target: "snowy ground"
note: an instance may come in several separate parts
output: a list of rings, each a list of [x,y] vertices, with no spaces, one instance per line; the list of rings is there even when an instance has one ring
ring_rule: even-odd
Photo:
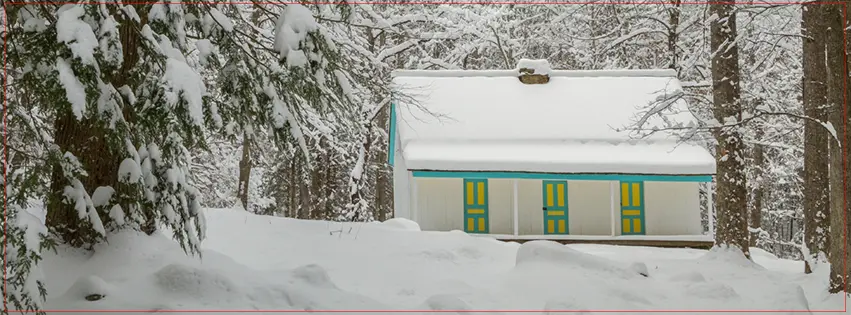
[[[326,310],[529,310],[539,314],[545,310],[727,310],[736,309],[765,310],[843,310],[843,298],[826,294],[826,267],[804,276],[802,263],[779,259],[761,250],[754,250],[754,264],[729,252],[594,245],[563,245],[547,242],[533,242],[522,245],[469,236],[461,232],[418,232],[405,220],[392,220],[386,223],[354,224],[341,225],[332,223],[257,216],[231,210],[207,210],[208,236],[202,261],[185,256],[177,244],[164,235],[145,236],[130,232],[111,236],[108,245],[97,247],[94,254],[65,249],[47,257],[44,265],[49,287],[48,309],[109,310]],[[107,295],[101,301],[89,302],[83,297],[95,293]],[[650,277],[639,275],[643,263]]]

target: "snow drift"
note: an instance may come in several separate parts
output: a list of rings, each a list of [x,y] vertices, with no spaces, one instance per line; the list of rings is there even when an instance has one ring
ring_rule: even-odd
[[[741,258],[740,254],[730,250],[713,251],[594,245],[563,245],[552,242],[505,243],[460,232],[421,232],[412,221],[396,220],[373,224],[309,221],[250,215],[243,211],[207,209],[208,235],[201,258],[187,256],[166,233],[149,236],[131,231],[110,235],[108,244],[97,246],[92,253],[60,247],[58,254],[48,254],[44,262],[49,294],[47,308],[66,310],[137,310],[157,311],[180,310],[371,310],[410,310],[452,312],[502,310],[523,310],[553,314],[564,311],[613,310],[765,309],[798,311],[842,309],[842,297],[823,294],[825,274],[803,275],[800,263],[760,254],[754,256],[756,263]]]

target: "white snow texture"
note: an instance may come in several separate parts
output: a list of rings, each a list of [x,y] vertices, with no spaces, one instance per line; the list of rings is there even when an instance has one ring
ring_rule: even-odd
[[[122,309],[157,311],[182,310],[314,310],[439,310],[443,311],[488,310],[569,311],[614,309],[627,310],[679,309],[684,310],[819,310],[842,309],[843,296],[822,294],[826,269],[819,269],[819,277],[803,277],[799,262],[780,259],[753,248],[754,263],[735,250],[719,249],[713,251],[596,245],[563,245],[546,241],[531,241],[521,245],[468,235],[462,232],[420,232],[417,224],[403,219],[368,224],[307,221],[248,214],[244,211],[229,209],[208,209],[208,238],[204,244],[203,261],[187,256],[168,235],[125,232],[111,235],[109,244],[98,245],[93,253],[61,248],[57,254],[48,252],[44,264],[50,296],[46,308],[67,310]],[[85,295],[99,294],[104,297],[96,302],[85,301]]]

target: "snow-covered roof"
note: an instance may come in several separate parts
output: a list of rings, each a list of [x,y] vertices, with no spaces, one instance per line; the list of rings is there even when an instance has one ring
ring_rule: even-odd
[[[548,70],[549,82],[544,84],[523,84],[518,79],[516,70],[461,71],[455,70],[405,70],[393,72],[396,124],[402,152],[409,170],[477,171],[526,171],[564,173],[599,173],[704,175],[715,173],[715,159],[702,147],[682,142],[670,133],[660,132],[638,140],[632,131],[617,131],[633,124],[655,100],[682,92],[674,70],[586,70],[582,71]],[[663,116],[652,116],[643,127],[696,124],[696,119],[688,110],[684,101],[678,100]]]
[[[607,142],[551,141],[525,141],[433,142],[415,141],[409,143],[403,150],[406,166],[413,170],[488,171],[512,171],[552,173],[623,174],[663,174],[668,175],[691,174],[714,174],[714,159],[706,159],[708,154],[704,148],[693,145],[682,145],[674,147],[670,143],[632,144],[628,143],[614,144]],[[704,169],[708,171],[700,172],[695,169]]]

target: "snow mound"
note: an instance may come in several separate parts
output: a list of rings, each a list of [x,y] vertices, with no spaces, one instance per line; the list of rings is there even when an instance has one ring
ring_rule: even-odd
[[[721,283],[695,283],[690,285],[686,289],[686,294],[690,296],[709,299],[723,300],[728,301],[741,298],[739,294],[731,287]]]
[[[706,280],[704,276],[700,273],[696,271],[689,271],[684,273],[676,274],[670,278],[671,281],[680,282],[705,282]]]
[[[706,254],[699,259],[700,262],[720,263],[736,265],[740,267],[751,268],[759,270],[764,270],[763,267],[746,258],[741,250],[737,247],[715,246]]]
[[[485,255],[480,248],[471,246],[463,246],[463,247],[456,249],[456,253],[462,257],[467,258],[472,260],[476,260],[484,257]]]
[[[187,297],[199,299],[214,298],[224,298],[236,294],[240,291],[235,283],[225,275],[207,270],[180,264],[169,264],[153,274],[154,280],[157,286],[162,290],[172,295],[182,295]]]
[[[424,303],[427,309],[437,311],[467,311],[471,309],[469,304],[457,297],[453,295],[445,294],[440,294],[429,297]]]
[[[517,70],[524,69],[530,69],[534,71],[534,74],[545,75],[549,75],[552,70],[548,61],[544,59],[539,59],[535,60],[531,59],[520,59],[517,65]]]
[[[415,222],[411,220],[402,218],[393,218],[382,222],[382,225],[388,227],[401,230],[416,231],[421,231],[420,226]]]
[[[548,241],[530,241],[521,245],[516,254],[516,266],[543,263],[577,267],[582,269],[598,271],[618,275],[623,278],[631,278],[639,275],[634,271],[628,270],[609,260],[580,252],[569,248],[556,242]]]
[[[567,298],[567,300],[549,300],[545,303],[544,310],[544,314],[548,315],[567,314],[591,314],[585,311],[580,311],[584,308],[572,298]],[[566,312],[568,311],[577,311],[575,312]]]
[[[315,312],[349,310],[402,310],[406,313],[429,312],[465,313],[474,310],[539,310],[538,314],[561,314],[565,311],[602,310],[729,310],[841,310],[846,297],[825,293],[826,270],[819,270],[822,274],[803,275],[800,262],[781,259],[762,265],[766,269],[757,269],[737,251],[717,249],[713,251],[598,245],[564,245],[540,240],[512,245],[459,232],[416,232],[387,228],[376,222],[343,237],[328,234],[329,222],[269,217],[231,210],[206,209],[209,226],[201,258],[189,256],[163,231],[150,236],[140,232],[119,232],[108,235],[109,243],[98,244],[92,252],[64,247],[45,253],[43,267],[49,293],[44,309],[79,310],[130,310],[141,312],[203,310],[246,311],[282,310]],[[638,274],[646,269],[654,271],[649,278]],[[102,299],[91,301],[87,296],[96,295]]]
[[[753,258],[754,257],[758,257],[773,260],[778,260],[779,258],[773,254],[766,251],[760,248],[754,247],[750,247],[749,250]]]
[[[779,303],[774,306],[778,309],[785,310],[800,310],[811,311],[810,303],[805,292],[801,286],[796,284],[787,283],[782,285],[780,292],[775,295]]]
[[[45,263],[54,280],[47,289],[51,292],[45,309],[80,310],[101,310],[118,309],[160,311],[164,312],[189,309],[206,310],[246,310],[250,309],[271,310],[387,309],[384,305],[359,294],[340,289],[332,280],[325,268],[315,264],[307,264],[286,270],[260,270],[238,263],[229,256],[210,250],[203,250],[203,259],[186,255],[177,243],[160,233],[149,236],[143,233],[126,231],[110,235],[110,243],[97,245],[93,254],[65,248],[59,250],[59,256],[49,256]],[[61,280],[69,275],[86,275],[68,284],[68,289],[62,288]],[[91,295],[104,296],[101,300],[94,302],[85,299]]]
[[[441,249],[427,249],[420,252],[420,256],[428,260],[435,261],[442,261],[455,262],[457,258],[455,254],[449,250]]]
[[[337,289],[336,285],[332,282],[330,277],[325,269],[320,266],[315,264],[312,264],[296,268],[292,272],[292,276],[297,279],[316,287],[331,289]]]
[[[649,272],[647,267],[646,264],[639,262],[635,262],[630,265],[630,270],[641,275],[645,277],[649,277]]]
[[[83,301],[90,297],[97,295],[106,298],[114,289],[114,287],[106,282],[98,276],[91,275],[79,278],[65,293],[63,297],[70,300]]]
[[[648,299],[640,294],[644,294],[644,292],[636,292],[625,289],[619,288],[610,288],[605,296],[612,297],[615,303],[619,302],[622,306],[618,308],[625,309],[638,309],[652,307],[653,303]]]

